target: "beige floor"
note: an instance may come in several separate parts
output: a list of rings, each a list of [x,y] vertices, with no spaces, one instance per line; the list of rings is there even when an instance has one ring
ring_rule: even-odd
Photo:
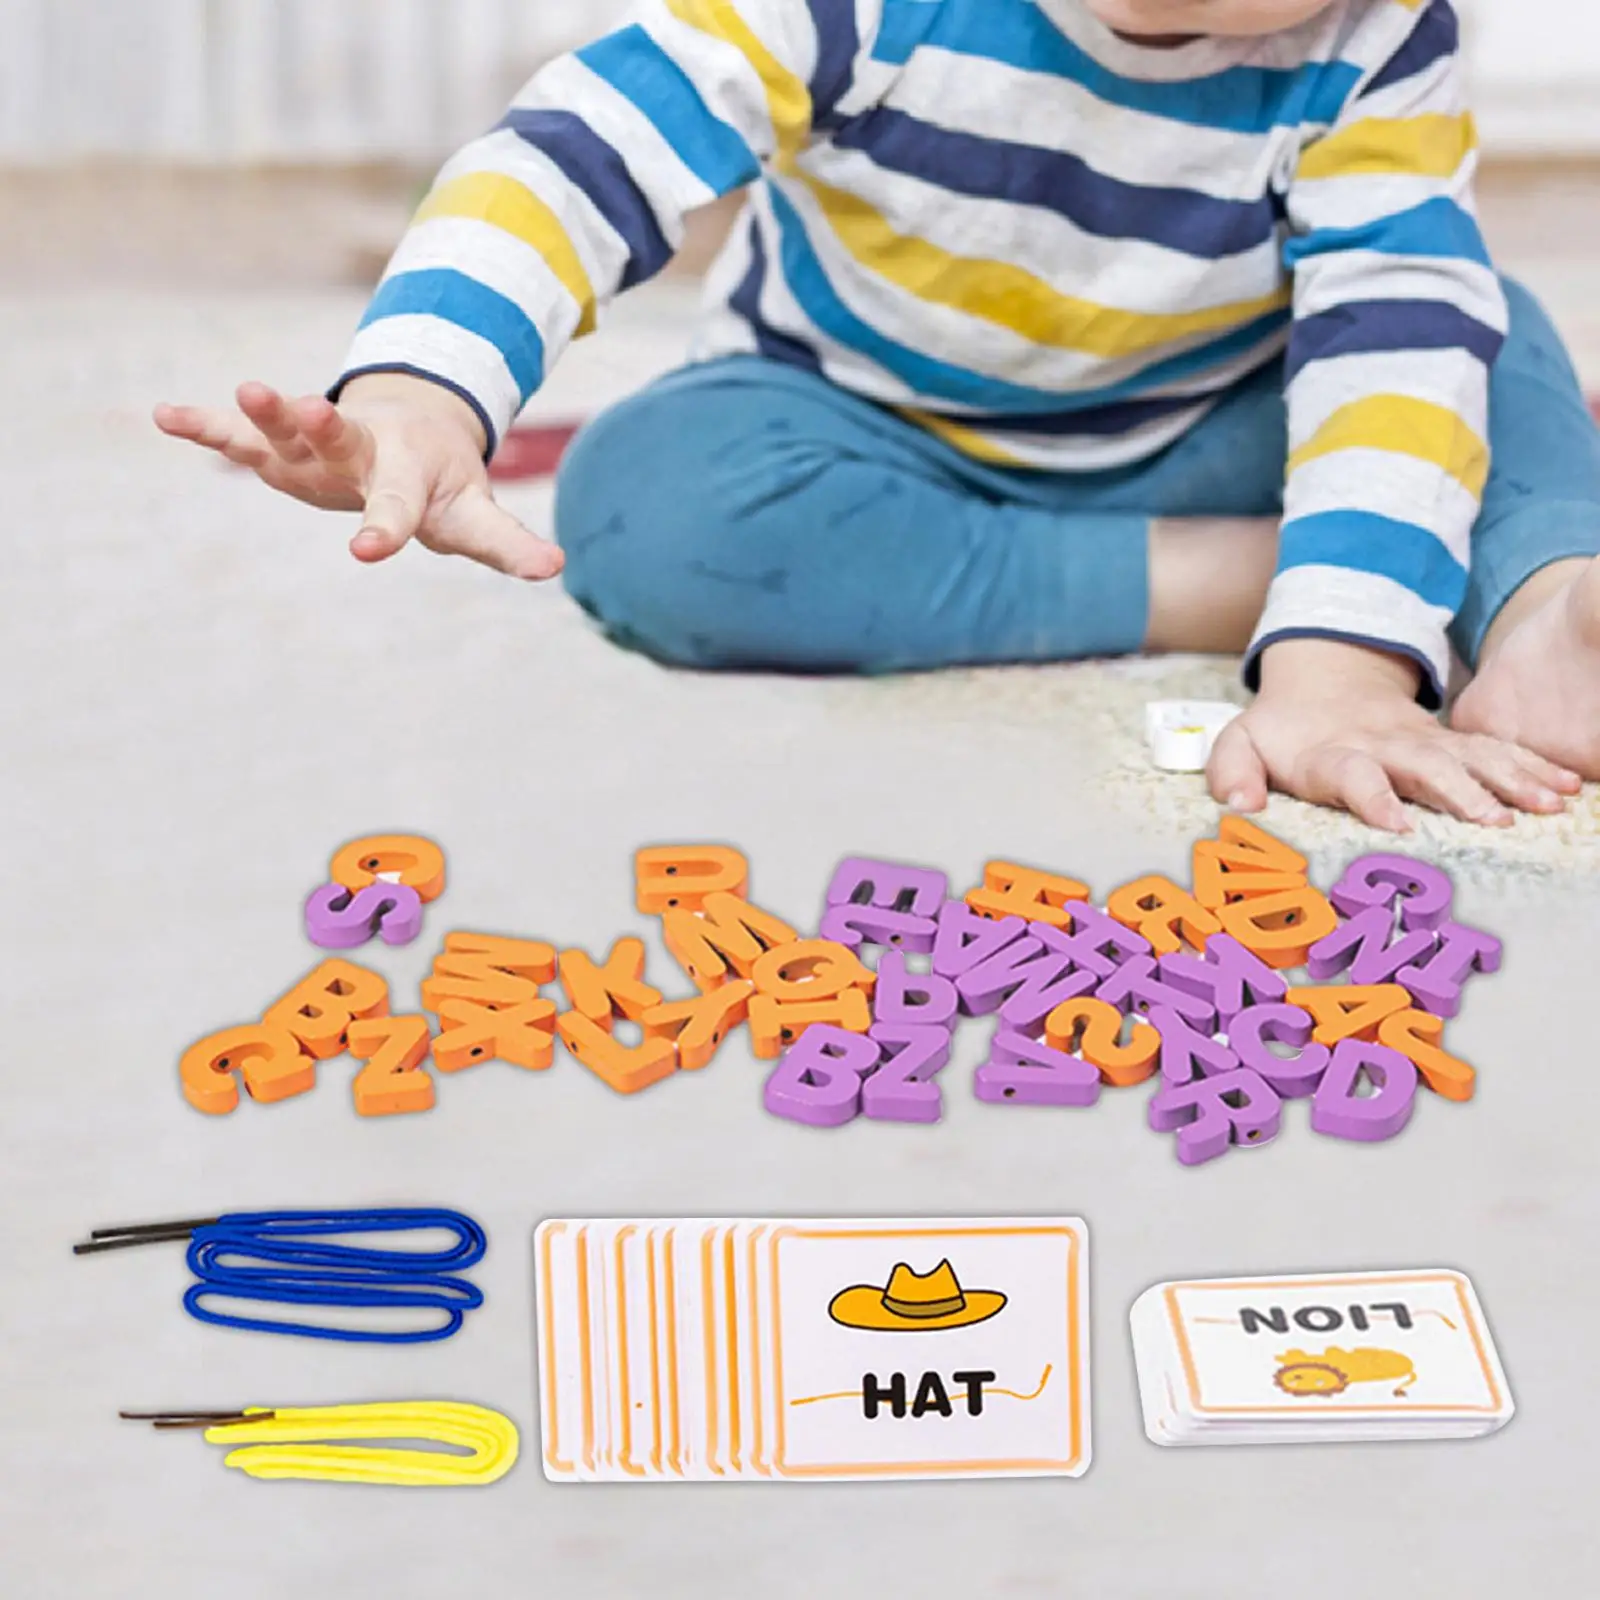
[[[1440,826],[1431,841],[1462,878],[1461,914],[1507,939],[1506,971],[1476,988],[1450,1038],[1484,1073],[1476,1104],[1429,1103],[1401,1142],[1362,1150],[1312,1138],[1299,1115],[1275,1146],[1195,1173],[1179,1169],[1132,1095],[1090,1114],[1009,1114],[970,1100],[976,1029],[950,1071],[947,1125],[813,1135],[761,1115],[758,1067],[741,1053],[624,1103],[569,1061],[537,1080],[499,1066],[450,1080],[430,1117],[357,1123],[339,1063],[307,1099],[205,1121],[179,1100],[174,1062],[198,1034],[257,1013],[312,963],[297,917],[334,844],[377,826],[430,831],[451,853],[452,885],[415,949],[371,955],[405,1004],[442,930],[477,926],[600,948],[619,931],[647,931],[628,905],[628,856],[638,844],[675,837],[731,838],[751,851],[758,900],[803,923],[840,856],[869,851],[940,864],[966,882],[995,854],[1078,871],[1102,891],[1148,869],[1182,874],[1188,841],[1215,819],[1194,785],[1153,779],[1138,759],[1138,707],[1158,690],[1229,683],[1224,667],[1187,663],[956,675],[868,684],[669,674],[602,644],[565,598],[417,554],[373,572],[347,560],[340,528],[158,438],[145,419],[156,397],[220,397],[245,374],[314,388],[338,360],[376,250],[405,208],[392,192],[284,188],[296,231],[259,227],[247,187],[198,218],[154,180],[131,180],[89,217],[27,185],[0,185],[8,217],[28,199],[35,232],[7,238],[0,327],[8,384],[0,447],[5,564],[0,590],[0,916],[4,918],[5,1110],[0,1122],[0,1592],[7,1600],[280,1599],[294,1593],[718,1597],[1053,1595],[1068,1600],[1245,1600],[1592,1594],[1595,1553],[1587,1424],[1600,1402],[1593,1361],[1596,1119],[1594,810],[1490,842]],[[803,1214],[1080,1213],[1093,1227],[1097,1463],[1083,1483],[881,1489],[556,1490],[536,1466],[528,1249],[539,1216]],[[1140,1438],[1124,1317],[1136,1293],[1164,1276],[1439,1263],[1474,1274],[1505,1350],[1522,1411],[1508,1433],[1484,1444],[1166,1455]],[[237,1208],[387,1202],[462,1205],[490,1227],[489,1308],[450,1346],[375,1355],[202,1329],[181,1315],[182,1259],[165,1250],[79,1263],[66,1246],[92,1225]],[[420,1397],[432,1393],[499,1404],[526,1427],[531,1459],[495,1491],[456,1497],[254,1484],[227,1473],[204,1443],[116,1425],[116,1408]],[[1577,242],[1587,204],[1519,190],[1507,196],[1506,257],[1550,298],[1600,381],[1600,244]],[[695,285],[681,278],[639,294],[565,366],[537,411],[581,415],[678,358]],[[1280,806],[1274,818],[1328,876],[1372,839],[1345,821]],[[537,522],[549,491],[525,486],[508,498]],[[675,983],[654,945],[651,976]]]

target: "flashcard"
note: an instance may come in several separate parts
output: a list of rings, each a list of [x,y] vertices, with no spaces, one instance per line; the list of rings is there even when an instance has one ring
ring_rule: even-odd
[[[1515,1408],[1497,1351],[1470,1279],[1451,1269],[1167,1283],[1152,1288],[1135,1303],[1131,1316],[1146,1432],[1159,1445],[1384,1440],[1473,1437],[1495,1431],[1509,1421]]]
[[[1063,1220],[979,1223],[817,1224],[774,1226],[767,1251],[774,1352],[774,1472],[792,1478],[880,1478],[1078,1475],[1089,1465],[1086,1323],[1084,1316],[1086,1236],[1082,1223]]]
[[[553,1481],[850,1480],[1080,1475],[1090,1463],[1086,1228],[1074,1219],[895,1221],[555,1221],[542,1224],[534,1237],[545,1474]]]
[[[540,1403],[546,1476],[556,1479],[575,1479],[582,1435],[583,1343],[575,1258],[577,1229],[570,1222],[556,1221],[542,1225],[535,1235],[535,1277],[539,1343],[542,1354]]]

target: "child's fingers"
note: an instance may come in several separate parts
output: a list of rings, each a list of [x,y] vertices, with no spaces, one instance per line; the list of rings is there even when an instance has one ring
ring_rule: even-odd
[[[1248,733],[1245,719],[1236,719],[1218,736],[1207,770],[1210,792],[1218,803],[1236,811],[1254,812],[1264,809],[1268,796],[1268,776],[1265,766]]]
[[[1507,803],[1524,811],[1536,813],[1556,813],[1564,808],[1565,800],[1555,787],[1543,778],[1533,763],[1540,759],[1516,747],[1486,736],[1469,736],[1462,740],[1462,759],[1477,779]]]
[[[154,409],[153,418],[158,428],[169,436],[197,444],[225,455],[230,448],[265,444],[257,430],[238,413],[207,408],[161,404]]]
[[[153,408],[152,417],[158,429],[169,436],[197,443],[208,413],[200,408],[161,403]]]
[[[1561,795],[1574,795],[1580,792],[1583,786],[1583,779],[1578,773],[1557,764],[1521,746],[1510,746],[1518,763],[1536,779],[1550,789]]]
[[[272,445],[281,459],[293,466],[312,459],[313,452],[282,396],[269,386],[261,383],[245,383],[236,391],[236,399],[241,410]]]
[[[1483,826],[1508,827],[1514,819],[1511,811],[1470,771],[1457,751],[1440,742],[1427,741],[1408,745],[1390,755],[1388,766],[1391,779],[1398,793],[1431,808]]]
[[[371,461],[374,447],[370,429],[340,413],[332,403],[321,397],[306,397],[289,403],[288,413],[317,459],[340,474],[360,479]]]
[[[153,419],[162,431],[172,437],[194,443],[221,455],[234,464],[259,472],[274,459],[275,453],[267,441],[246,418],[236,413],[203,408],[162,405],[155,408]]]
[[[1327,745],[1314,752],[1306,765],[1306,782],[1300,789],[1303,798],[1320,803],[1344,807],[1361,820],[1380,830],[1408,835],[1413,830],[1403,804],[1383,764],[1367,752],[1354,747]]]
[[[508,575],[534,582],[555,577],[564,567],[564,554],[557,545],[538,537],[498,505],[487,490],[476,485],[467,488],[451,503],[437,531],[441,547],[478,561]]]
[[[367,495],[361,528],[351,542],[350,551],[359,561],[374,562],[389,558],[399,551],[417,532],[427,507],[429,497],[427,483],[405,456],[396,461],[379,467]]]

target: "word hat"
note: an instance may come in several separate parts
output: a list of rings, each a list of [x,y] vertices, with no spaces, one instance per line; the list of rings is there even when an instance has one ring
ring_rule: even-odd
[[[895,1266],[886,1289],[863,1285],[844,1289],[829,1305],[829,1317],[845,1327],[867,1331],[899,1332],[948,1330],[976,1324],[992,1318],[1006,1305],[1005,1294],[986,1290],[963,1291],[949,1260],[942,1261],[930,1274],[919,1275],[904,1263]]]

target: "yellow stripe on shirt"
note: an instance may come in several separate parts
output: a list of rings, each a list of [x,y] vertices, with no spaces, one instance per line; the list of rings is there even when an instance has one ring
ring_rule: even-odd
[[[751,29],[730,0],[667,0],[667,7],[675,17],[699,31],[733,46],[743,55],[762,82],[776,139],[776,156],[780,165],[787,168],[809,139],[813,117],[813,106],[808,85],[779,62]]]
[[[596,297],[591,281],[574,245],[552,209],[522,183],[502,174],[487,171],[467,174],[440,184],[427,196],[416,214],[416,224],[443,218],[482,221],[517,238],[539,254],[579,307],[578,336],[594,331],[596,324]]]
[[[1005,262],[958,256],[930,242],[896,232],[886,218],[861,197],[801,173],[840,242],[860,264],[921,300],[991,322],[1035,343],[1112,360],[1137,356],[1188,338],[1229,331],[1290,304],[1291,291],[1287,286],[1257,299],[1184,313],[1145,313],[1119,309],[1062,294],[1026,269]]]
[[[1446,407],[1411,396],[1380,393],[1346,405],[1329,416],[1313,437],[1290,456],[1289,470],[1291,474],[1310,461],[1345,450],[1370,449],[1407,455],[1433,464],[1461,483],[1473,496],[1481,498],[1488,477],[1490,456],[1487,444],[1462,418]]]
[[[968,457],[995,465],[1018,467],[1028,465],[1023,459],[998,444],[983,433],[933,413],[909,408],[898,408],[908,420],[946,442]]]
[[[1403,119],[1364,119],[1311,145],[1301,158],[1297,176],[1303,180],[1372,175],[1448,178],[1456,174],[1467,157],[1477,148],[1476,124],[1470,113],[1455,115],[1432,114]]]

